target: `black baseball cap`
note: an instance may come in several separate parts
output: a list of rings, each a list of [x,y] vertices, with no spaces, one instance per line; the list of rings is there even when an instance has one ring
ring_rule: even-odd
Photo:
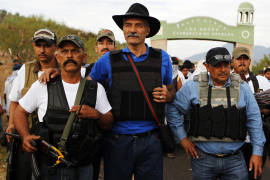
[[[215,47],[217,48],[213,48],[208,51],[206,55],[206,63],[214,66],[221,62],[226,62],[230,63],[232,60],[231,56],[227,49],[223,47]]]

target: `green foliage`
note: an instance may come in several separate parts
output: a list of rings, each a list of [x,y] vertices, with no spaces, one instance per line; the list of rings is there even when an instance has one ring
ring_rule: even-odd
[[[253,73],[258,74],[259,70],[263,70],[267,67],[270,67],[270,54],[268,55],[264,55],[264,58],[259,61],[259,62],[252,66],[252,72],[255,72]]]
[[[75,34],[81,37],[85,44],[85,49],[87,50],[88,56],[87,63],[96,62],[97,56],[94,49],[96,41],[96,34],[89,32],[85,32],[78,29],[70,28],[63,24],[58,23],[50,19],[46,20],[41,16],[37,16],[25,17],[18,14],[18,13],[14,14],[8,13],[4,10],[0,10],[0,51],[9,52],[9,48],[11,50],[13,58],[18,55],[24,62],[33,60],[35,57],[31,44],[33,35],[35,31],[42,28],[46,28],[50,29],[55,32],[59,40],[63,36],[69,34]],[[122,47],[122,45],[117,42],[117,48]]]

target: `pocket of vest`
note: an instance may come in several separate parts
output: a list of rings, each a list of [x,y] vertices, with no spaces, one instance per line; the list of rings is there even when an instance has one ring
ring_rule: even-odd
[[[226,124],[225,136],[234,139],[234,140],[238,138],[239,134],[239,112],[237,108],[235,107],[237,106],[233,106],[230,108],[226,108],[225,110],[226,118],[226,122],[227,126]]]
[[[225,128],[224,128],[226,124],[225,120],[225,116],[224,109],[223,105],[219,105],[221,106],[214,107],[212,110],[211,116],[212,124],[212,136],[219,138],[223,138],[225,133]]]
[[[200,108],[199,104],[195,104],[197,105],[192,105],[191,112],[191,116],[190,129],[188,133],[189,133],[189,135],[197,137],[198,135],[199,121],[198,123],[199,119],[199,108]]]
[[[247,120],[246,111],[246,107],[242,107],[244,108],[239,109],[239,137],[241,140],[245,140],[247,133],[247,129],[246,124]]]
[[[207,105],[199,109],[199,119],[198,124],[195,125],[198,127],[199,127],[198,130],[198,134],[207,138],[210,138],[211,136],[212,128],[211,130],[212,125],[211,118],[211,114],[212,110],[211,106],[207,106]]]

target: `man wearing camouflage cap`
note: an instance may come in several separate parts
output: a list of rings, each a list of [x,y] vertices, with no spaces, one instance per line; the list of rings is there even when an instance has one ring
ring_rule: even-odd
[[[108,52],[114,50],[115,50],[115,39],[114,34],[111,30],[105,29],[103,29],[98,32],[96,43],[95,50],[98,55],[98,59],[103,55]]]
[[[56,160],[50,158],[45,154],[38,152],[38,160],[40,164],[40,175],[41,179],[67,179],[92,180],[93,174],[93,168],[92,163],[95,153],[99,151],[100,141],[101,135],[100,128],[105,129],[110,129],[113,119],[110,111],[111,107],[107,99],[105,91],[101,84],[92,81],[83,79],[80,72],[82,64],[87,57],[84,47],[83,41],[76,35],[69,35],[62,37],[58,45],[58,50],[56,54],[56,58],[61,70],[61,75],[54,79],[46,85],[36,81],[31,87],[24,97],[19,101],[19,105],[16,110],[14,122],[15,126],[22,138],[23,142],[22,148],[28,152],[35,152],[37,149],[30,142],[33,140],[44,139],[54,146],[59,147],[69,164],[61,163],[55,166]],[[37,109],[38,111],[39,124],[36,134],[30,134],[27,123],[26,115]],[[68,133],[63,133],[64,129],[66,130],[66,123],[71,113],[76,113],[75,118],[72,122],[71,129]],[[78,92],[82,92],[82,97],[79,104],[74,104]],[[64,136],[68,137],[66,144],[63,147],[62,140]],[[84,86],[81,85],[85,82]]]

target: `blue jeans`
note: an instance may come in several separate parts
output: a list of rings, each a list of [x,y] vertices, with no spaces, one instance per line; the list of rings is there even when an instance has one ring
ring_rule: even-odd
[[[163,158],[162,149],[159,137],[157,131],[156,133],[149,135],[139,137],[130,135],[111,135],[105,138],[104,151],[104,180],[131,180],[133,173],[135,180],[163,180]]]
[[[76,168],[68,168],[58,167],[56,168],[52,171],[49,166],[42,164],[40,168],[41,174],[41,180],[92,180],[93,178],[93,167],[91,163],[89,165],[83,166]]]
[[[198,155],[199,155],[199,159],[194,159],[193,157],[191,161],[192,165],[192,179],[195,180],[217,180],[218,178],[221,180],[247,180],[248,178],[248,174],[244,158],[242,152],[237,153],[237,154],[226,157],[220,158],[209,155],[197,149]]]

